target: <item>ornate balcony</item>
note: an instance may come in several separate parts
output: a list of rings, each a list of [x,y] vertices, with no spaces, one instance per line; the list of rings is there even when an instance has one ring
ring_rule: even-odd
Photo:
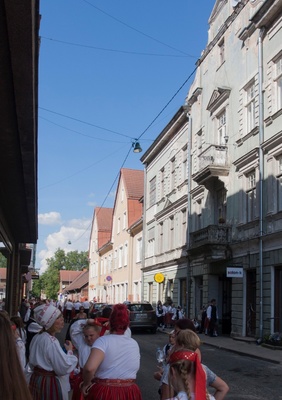
[[[202,253],[204,256],[214,260],[226,259],[227,251],[227,246],[230,240],[230,230],[229,226],[213,225],[209,225],[209,226],[191,233],[190,238],[189,254]]]
[[[211,145],[198,155],[198,171],[192,175],[193,180],[199,184],[207,187],[211,184],[213,184],[214,180],[222,176],[228,176],[229,172],[229,166],[227,156],[227,146],[223,145]]]

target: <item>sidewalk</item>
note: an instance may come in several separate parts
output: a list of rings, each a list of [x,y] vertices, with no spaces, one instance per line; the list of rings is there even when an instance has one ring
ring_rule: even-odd
[[[245,356],[247,356],[259,359],[278,364],[282,363],[282,350],[263,347],[262,345],[257,345],[255,339],[247,338],[236,338],[234,339],[228,336],[224,336],[212,337],[203,334],[199,334],[200,340],[201,338],[202,345],[212,346],[221,349],[239,354]],[[159,330],[159,332],[167,333],[171,331],[171,329],[166,329],[163,331]]]

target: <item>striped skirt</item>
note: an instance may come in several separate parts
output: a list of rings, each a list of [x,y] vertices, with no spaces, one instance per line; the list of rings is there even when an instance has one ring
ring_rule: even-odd
[[[120,380],[122,379],[102,379],[95,378],[94,383],[90,388],[88,395],[84,398],[87,400],[142,400],[141,392],[139,388],[134,379]]]
[[[47,371],[38,367],[35,367],[30,379],[29,387],[33,400],[62,400],[63,398],[61,387],[59,380],[54,371]]]

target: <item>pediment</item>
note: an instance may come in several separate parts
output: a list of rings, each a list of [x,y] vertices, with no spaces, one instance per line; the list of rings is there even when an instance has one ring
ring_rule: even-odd
[[[218,87],[218,88],[214,90],[208,104],[207,109],[209,111],[212,113],[217,109],[218,109],[221,104],[229,97],[231,90],[230,88],[222,88]]]
[[[209,19],[209,23],[216,18],[216,17],[220,12],[221,10],[227,2],[229,0],[217,0],[215,4]]]
[[[172,205],[172,202],[167,198],[164,205],[163,209],[165,209]]]

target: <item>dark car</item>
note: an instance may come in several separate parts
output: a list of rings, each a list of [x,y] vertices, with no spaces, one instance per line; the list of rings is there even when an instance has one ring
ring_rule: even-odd
[[[157,329],[157,320],[156,313],[154,309],[151,304],[147,303],[127,303],[127,307],[130,312],[130,330],[139,329],[149,329],[152,333],[156,333]]]

